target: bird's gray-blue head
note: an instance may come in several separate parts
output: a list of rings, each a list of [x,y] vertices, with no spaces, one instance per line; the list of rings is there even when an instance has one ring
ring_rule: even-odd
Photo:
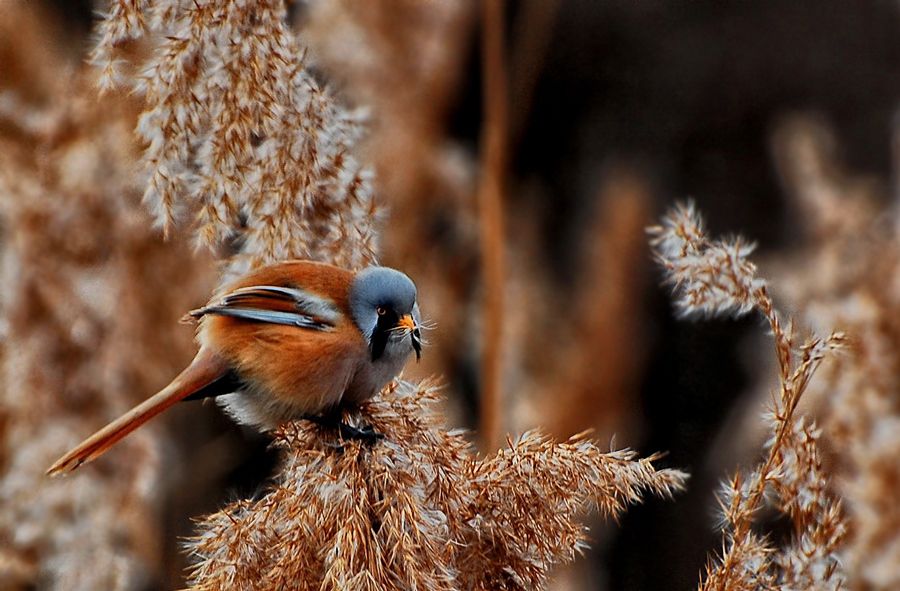
[[[350,287],[349,302],[352,318],[369,343],[372,360],[376,361],[383,357],[405,356],[414,350],[418,359],[421,354],[421,338],[419,330],[420,321],[416,287],[410,278],[402,272],[386,267],[370,267],[358,272]]]

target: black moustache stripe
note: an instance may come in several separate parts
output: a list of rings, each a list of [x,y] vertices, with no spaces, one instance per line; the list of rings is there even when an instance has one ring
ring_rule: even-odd
[[[411,338],[413,347],[415,352],[417,361],[421,360],[421,347],[420,334],[418,328],[411,332]]]
[[[383,356],[390,334],[390,330],[395,326],[397,321],[396,314],[389,312],[378,317],[378,320],[371,336],[371,348],[372,362],[376,361]]]

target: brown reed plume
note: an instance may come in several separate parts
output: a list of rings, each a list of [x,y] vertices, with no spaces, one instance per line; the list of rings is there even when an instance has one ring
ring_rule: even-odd
[[[287,424],[277,436],[278,446],[284,449],[284,463],[270,490],[261,499],[234,503],[203,520],[189,548],[198,559],[191,578],[192,590],[233,589],[541,589],[552,565],[572,560],[586,542],[586,531],[577,518],[591,505],[606,517],[615,517],[646,493],[667,496],[682,488],[686,477],[681,471],[653,467],[658,456],[639,459],[628,449],[604,453],[582,435],[557,444],[537,432],[526,433],[492,457],[478,457],[461,431],[447,431],[433,408],[438,399],[434,386],[396,382],[361,409],[367,420],[386,436],[383,442],[371,447],[350,441],[337,448],[306,423]]]
[[[0,404],[0,589],[131,590],[153,583],[162,568],[161,517],[167,491],[165,475],[178,467],[176,459],[164,463],[159,424],[127,441],[107,469],[91,471],[76,479],[49,482],[40,466],[160,385],[191,355],[191,332],[176,323],[182,312],[209,290],[213,278],[195,258],[185,256],[182,241],[163,242],[140,209],[140,187],[133,174],[138,152],[131,135],[138,113],[135,102],[116,97],[96,98],[95,76],[45,42],[63,35],[33,3],[5,3],[0,10],[0,217],[3,229],[0,300],[3,339]],[[154,290],[151,285],[178,284],[178,291]]]
[[[360,132],[357,116],[338,105],[305,68],[303,49],[286,22],[286,5],[280,0],[241,2],[198,1],[187,3],[173,0],[150,3],[116,0],[100,26],[100,40],[91,57],[102,70],[106,87],[120,82],[121,47],[143,38],[149,43],[134,88],[146,102],[136,131],[146,144],[143,160],[149,176],[143,197],[168,232],[185,211],[196,217],[199,243],[217,249],[230,246],[237,251],[230,266],[233,273],[267,262],[292,258],[327,260],[346,268],[358,268],[374,261],[376,211],[368,170],[357,163],[353,149]]]
[[[772,433],[765,445],[766,457],[747,474],[738,473],[724,485],[719,497],[724,538],[722,555],[708,565],[702,590],[809,589],[841,589],[846,578],[836,554],[847,530],[839,503],[832,492],[818,452],[820,431],[808,420],[796,413],[797,405],[821,361],[845,344],[846,336],[836,332],[825,338],[812,336],[797,344],[791,322],[785,327],[771,299],[767,282],[757,276],[755,265],[747,258],[753,247],[739,238],[728,241],[712,241],[706,236],[699,216],[691,205],[680,205],[670,212],[660,225],[650,229],[655,253],[675,291],[677,308],[686,315],[744,314],[753,310],[762,314],[772,330],[779,373],[779,392],[773,395],[767,421]],[[792,520],[791,540],[780,549],[753,529],[754,522],[767,501]]]
[[[532,380],[538,385],[529,403],[533,407],[531,424],[541,424],[557,437],[565,437],[587,428],[594,428],[601,437],[616,435],[621,440],[636,431],[635,406],[639,397],[639,382],[643,367],[641,334],[644,311],[641,304],[641,293],[646,287],[644,276],[648,266],[643,229],[650,221],[650,188],[632,171],[610,169],[597,192],[597,209],[588,220],[590,225],[585,235],[584,260],[576,273],[577,283],[563,294],[555,294],[555,308],[569,308],[567,318],[548,317],[546,326],[535,327],[537,320],[525,310],[521,322],[532,326],[530,359],[532,366],[546,369]],[[562,321],[569,325],[565,330],[572,336],[551,352],[538,345],[540,331],[558,330]]]
[[[885,590],[900,588],[900,505],[896,501],[896,488],[900,478],[900,376],[896,370],[900,363],[900,297],[895,281],[900,274],[900,238],[896,215],[884,215],[883,205],[889,198],[885,185],[870,176],[857,173],[842,162],[839,141],[829,125],[820,118],[799,114],[782,120],[773,137],[774,157],[791,204],[800,212],[802,240],[795,251],[775,262],[782,297],[802,313],[803,322],[810,326],[842,325],[853,338],[854,346],[822,368],[824,376],[811,384],[807,395],[809,407],[829,435],[823,449],[834,474],[834,489],[841,497],[847,514],[848,536],[839,554],[847,576],[847,587],[856,590]]]

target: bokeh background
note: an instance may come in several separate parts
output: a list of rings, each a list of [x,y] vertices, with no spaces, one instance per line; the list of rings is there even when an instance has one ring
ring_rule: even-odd
[[[758,243],[762,273],[784,282],[783,309],[797,313],[805,299],[790,277],[834,222],[821,217],[854,217],[863,201],[868,209],[859,239],[892,230],[897,184],[900,78],[900,5],[895,1],[826,0],[811,2],[522,0],[505,6],[508,144],[503,198],[505,270],[501,416],[504,433],[542,426],[561,438],[588,429],[620,446],[669,453],[664,462],[692,473],[689,490],[672,501],[650,499],[615,524],[591,523],[593,543],[582,560],[559,574],[557,589],[694,589],[710,553],[719,549],[714,492],[720,479],[757,458],[762,440],[758,420],[774,376],[762,322],[676,319],[643,231],[673,202],[691,197],[708,219],[713,234],[738,233]],[[191,355],[190,329],[176,324],[182,312],[201,303],[217,279],[211,258],[180,239],[164,242],[140,206],[133,168],[139,151],[127,137],[138,108],[125,96],[91,100],[87,74],[73,86],[90,46],[95,4],[89,1],[0,1],[0,150],[6,150],[2,229],[5,391],[2,404],[4,502],[30,493],[27,479],[16,485],[18,466],[44,457],[16,455],[26,438],[42,437],[50,457],[64,450],[45,425],[52,412],[76,416],[70,428],[84,434],[164,384]],[[370,125],[362,158],[376,169],[376,192],[387,210],[382,229],[382,262],[409,272],[419,286],[423,311],[435,324],[423,363],[408,371],[414,378],[438,374],[446,385],[448,422],[479,430],[485,299],[478,201],[484,128],[481,12],[476,3],[441,0],[381,0],[373,2],[297,2],[291,12],[318,77],[346,104],[367,109]],[[164,589],[182,585],[185,561],[177,540],[192,533],[191,518],[260,491],[276,462],[265,438],[231,424],[210,404],[175,409],[137,450],[173,470],[144,473],[131,467],[127,486],[79,491],[97,504],[136,505],[132,518],[144,522],[118,559],[145,564],[141,589]],[[0,588],[77,588],[54,585],[39,562],[90,535],[86,531],[54,532],[54,515],[66,515],[68,499],[54,499],[49,513],[6,506],[0,544]],[[887,389],[887,413],[898,415],[898,391]],[[97,463],[108,483],[124,468]],[[763,526],[776,538],[785,525],[774,519]],[[871,582],[857,588],[891,588]]]

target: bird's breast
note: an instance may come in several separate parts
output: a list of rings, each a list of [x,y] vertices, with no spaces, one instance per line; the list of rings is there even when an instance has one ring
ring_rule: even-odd
[[[399,374],[408,360],[412,349],[411,347],[388,347],[383,356],[374,361],[369,358],[362,364],[348,387],[345,398],[348,402],[357,403],[364,401],[378,393],[382,388]]]

